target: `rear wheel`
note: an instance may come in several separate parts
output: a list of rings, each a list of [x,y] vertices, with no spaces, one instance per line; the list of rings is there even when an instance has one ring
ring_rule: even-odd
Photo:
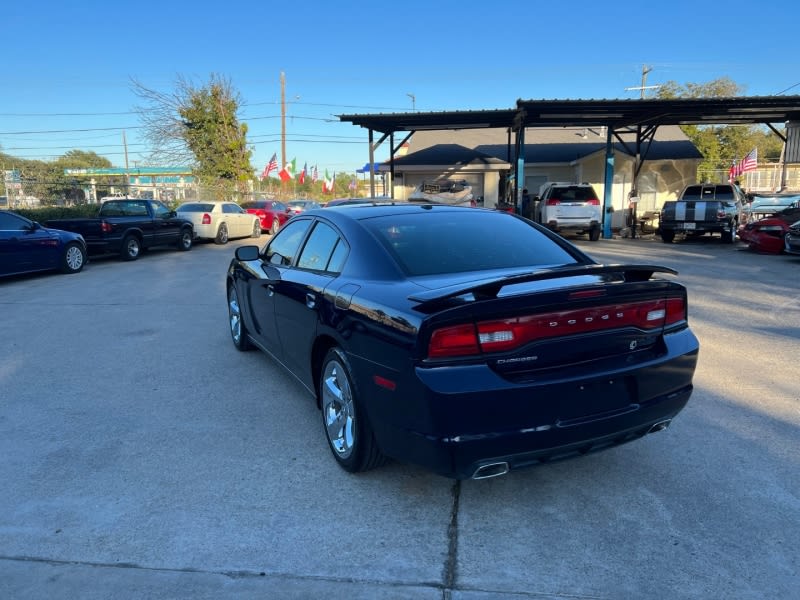
[[[599,227],[595,227],[591,229],[590,229],[588,234],[589,236],[589,240],[595,242],[593,241],[598,241],[600,237],[600,229]]]
[[[132,261],[138,258],[142,251],[141,242],[135,235],[128,235],[123,240],[121,257],[126,261]]]
[[[252,235],[251,237],[255,238],[259,238],[261,235],[261,228],[260,221],[256,220],[253,227]]]
[[[221,245],[228,243],[228,231],[226,223],[222,223],[219,227],[214,242]]]
[[[246,351],[251,349],[251,344],[249,340],[247,331],[242,319],[242,314],[235,286],[231,284],[228,289],[228,301],[229,323],[232,340],[236,348],[241,351]]]
[[[191,229],[185,228],[181,232],[177,245],[178,249],[182,251],[187,251],[191,249],[193,244],[193,234]]]
[[[329,445],[334,457],[341,467],[349,472],[359,472],[374,468],[384,463],[386,459],[379,449],[370,425],[360,403],[347,358],[340,348],[332,348],[328,352],[322,364],[319,386],[323,425]]]
[[[277,218],[273,218],[272,226],[270,230],[270,234],[274,235],[278,230],[280,226],[279,220]]]
[[[76,242],[72,242],[66,246],[63,254],[60,268],[63,273],[71,274],[81,271],[86,261],[86,252],[82,246]]]
[[[663,242],[666,243],[672,243],[674,239],[675,235],[675,232],[670,230],[662,230],[661,233],[661,237]]]

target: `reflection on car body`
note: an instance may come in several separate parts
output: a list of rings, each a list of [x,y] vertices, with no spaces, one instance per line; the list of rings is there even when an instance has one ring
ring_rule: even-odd
[[[687,323],[687,295],[684,286],[662,275],[672,270],[650,265],[600,265],[561,237],[519,216],[489,210],[438,205],[400,203],[309,211],[290,220],[265,247],[238,247],[227,272],[229,322],[233,343],[240,351],[256,346],[284,366],[315,397],[322,414],[322,424],[332,453],[342,468],[356,473],[379,465],[388,457],[414,463],[453,478],[486,478],[540,462],[600,450],[665,428],[689,400],[699,345]]]

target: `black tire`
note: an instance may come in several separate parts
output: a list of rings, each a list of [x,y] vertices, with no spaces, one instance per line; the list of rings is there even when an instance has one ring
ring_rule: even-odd
[[[141,241],[137,236],[132,234],[126,236],[123,240],[122,245],[121,258],[126,261],[133,261],[139,258],[142,251]]]
[[[661,237],[663,242],[666,243],[672,243],[674,239],[675,235],[675,232],[670,230],[662,230],[661,233]]]
[[[599,240],[600,236],[600,230],[599,226],[594,228],[590,229],[588,233],[589,239],[590,241],[595,242]]]
[[[731,231],[725,231],[721,232],[721,239],[723,243],[727,243],[732,244],[736,241],[737,236],[736,235],[736,223],[732,221],[731,226]]]
[[[349,362],[341,349],[334,347],[329,350],[322,363],[319,381],[319,394],[323,427],[329,447],[336,461],[344,470],[353,473],[369,470],[384,464],[386,459],[379,449],[369,422],[360,402],[358,391],[352,377]]]
[[[223,222],[219,227],[214,241],[216,244],[223,245],[227,243],[229,238],[228,233],[227,225]]]
[[[65,246],[61,261],[60,269],[62,273],[71,274],[80,272],[85,264],[87,255],[83,246],[77,242],[71,242]]]
[[[280,226],[279,220],[276,218],[274,218],[272,224],[270,231],[270,234],[273,235],[277,232]]]
[[[179,239],[177,243],[177,248],[182,251],[187,251],[191,249],[193,245],[193,234],[192,230],[188,228],[185,228],[181,230]]]
[[[247,351],[251,349],[252,345],[248,337],[248,332],[242,318],[241,307],[238,300],[238,295],[233,284],[229,285],[227,294],[228,300],[229,326],[232,340],[236,348],[240,351]]]
[[[256,220],[254,224],[253,230],[251,236],[251,237],[256,238],[260,238],[261,234],[261,228],[260,221]]]

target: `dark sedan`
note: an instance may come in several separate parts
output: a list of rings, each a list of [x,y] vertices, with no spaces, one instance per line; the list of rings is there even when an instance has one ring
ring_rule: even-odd
[[[19,274],[40,271],[59,270],[64,273],[76,273],[81,271],[86,261],[87,249],[83,237],[75,233],[43,227],[38,223],[15,213],[0,210],[0,276]]]
[[[787,254],[800,255],[800,220],[791,225],[788,231],[786,232],[784,240],[785,245],[784,250]]]
[[[229,321],[233,342],[240,351],[256,346],[286,368],[316,399],[332,455],[344,469],[355,473],[380,465],[387,457],[418,464],[448,477],[479,479],[503,474],[512,469],[607,448],[665,428],[690,399],[699,345],[687,322],[687,289],[667,276],[675,271],[652,265],[601,265],[560,237],[516,215],[475,208],[403,203],[329,208],[306,212],[290,220],[267,245],[239,247],[227,273]]]

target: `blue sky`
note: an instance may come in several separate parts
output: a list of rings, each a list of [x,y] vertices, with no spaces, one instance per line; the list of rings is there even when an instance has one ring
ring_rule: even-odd
[[[244,99],[239,120],[248,123],[254,170],[259,171],[275,152],[280,160],[280,74],[285,72],[287,108],[287,158],[323,171],[352,171],[368,162],[367,130],[338,121],[337,114],[508,108],[518,99],[583,99],[638,98],[639,91],[624,89],[640,85],[643,64],[649,66],[648,86],[667,81],[701,83],[726,76],[745,88],[746,95],[800,94],[800,58],[794,30],[800,18],[800,3],[794,0],[757,3],[740,1],[600,2],[473,1],[331,2],[276,3],[247,1],[224,3],[143,0],[133,3],[46,0],[42,2],[14,2],[3,7],[0,37],[5,53],[0,109],[0,150],[16,156],[49,160],[73,148],[94,151],[125,167],[122,131],[127,139],[129,165],[146,164],[149,149],[140,138],[140,122],[132,109],[141,102],[131,90],[131,78],[160,91],[171,91],[179,74],[202,85],[213,72],[228,77]],[[376,152],[377,161],[389,157],[386,145]]]

